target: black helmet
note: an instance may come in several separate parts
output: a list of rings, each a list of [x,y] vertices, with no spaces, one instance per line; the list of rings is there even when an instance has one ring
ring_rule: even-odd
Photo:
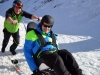
[[[13,5],[14,8],[16,5],[17,3],[18,5],[19,6],[23,7],[23,5],[21,1],[19,0],[14,0]]]
[[[47,15],[43,16],[43,17],[41,21],[41,23],[42,25],[44,21],[46,23],[53,26],[54,22],[54,20],[50,15]]]

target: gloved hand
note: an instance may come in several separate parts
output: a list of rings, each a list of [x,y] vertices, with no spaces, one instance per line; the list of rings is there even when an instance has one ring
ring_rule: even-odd
[[[33,74],[30,75],[42,75],[42,72],[38,70],[33,71]]]

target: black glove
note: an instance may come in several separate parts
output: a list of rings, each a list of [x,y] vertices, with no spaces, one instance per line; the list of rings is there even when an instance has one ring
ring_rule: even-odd
[[[42,72],[38,70],[33,71],[33,74],[30,75],[42,75]]]

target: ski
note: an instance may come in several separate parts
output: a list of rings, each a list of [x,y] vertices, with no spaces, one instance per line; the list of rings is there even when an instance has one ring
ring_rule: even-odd
[[[18,62],[18,60],[14,59],[16,60],[11,60],[12,63],[16,71],[21,75],[25,75],[24,71],[22,71]]]
[[[17,59],[13,58],[16,57],[11,55],[12,54],[7,54],[7,53],[5,54],[9,57],[8,58],[10,61],[13,67],[15,68],[16,72],[20,73],[18,74],[21,75],[25,75],[25,73],[20,67],[20,65]]]

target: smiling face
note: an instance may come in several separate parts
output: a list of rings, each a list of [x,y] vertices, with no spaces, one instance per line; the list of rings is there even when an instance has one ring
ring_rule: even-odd
[[[20,14],[22,10],[23,4],[16,4],[14,8],[14,12],[17,14]]]
[[[53,26],[48,24],[44,22],[43,21],[42,27],[42,31],[46,33],[50,32],[50,31],[52,27]]]
[[[22,8],[18,7],[14,7],[14,11],[16,14],[20,14],[22,10]]]

